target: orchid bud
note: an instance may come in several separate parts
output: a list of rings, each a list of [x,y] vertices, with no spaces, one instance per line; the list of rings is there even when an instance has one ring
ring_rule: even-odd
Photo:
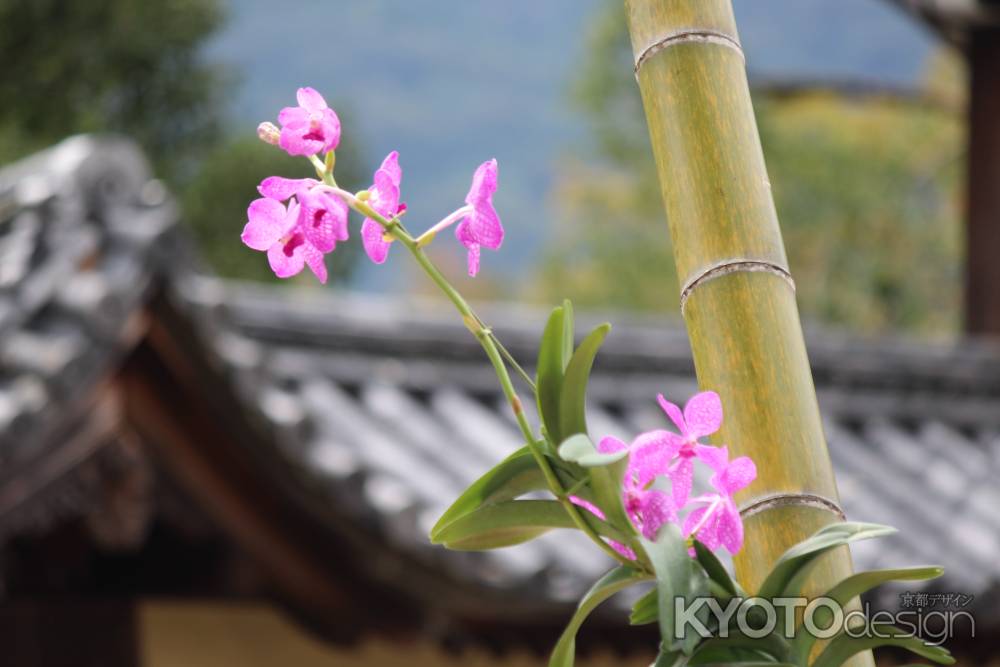
[[[263,122],[258,125],[257,134],[260,140],[268,144],[277,146],[279,144],[280,136],[280,131],[272,122]]]

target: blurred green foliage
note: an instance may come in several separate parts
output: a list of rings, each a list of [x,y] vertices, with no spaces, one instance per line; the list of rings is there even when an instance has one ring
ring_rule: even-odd
[[[225,21],[222,0],[0,0],[0,56],[4,70],[0,83],[0,165],[49,146],[70,135],[85,132],[115,132],[135,138],[183,204],[183,219],[195,231],[204,255],[219,273],[231,277],[276,281],[263,254],[248,249],[238,242],[249,201],[258,196],[254,187],[265,175],[311,175],[308,163],[257,141],[252,127],[239,129],[247,134],[233,137],[223,110],[235,81],[231,73],[206,61],[201,53],[206,41]],[[333,280],[349,271],[358,253],[342,248],[327,260]],[[356,185],[357,161],[345,155],[337,176],[342,183]]]
[[[959,320],[962,154],[963,132],[953,59],[939,58],[930,69],[926,95],[915,101],[891,93],[844,96],[818,90],[754,95],[763,147],[804,319],[866,331],[904,330],[931,335],[956,331]],[[586,306],[676,312],[679,290],[638,90],[632,77],[631,52],[619,1],[611,0],[592,26],[582,73],[572,93],[575,104],[591,121],[593,152],[566,159],[552,197],[558,221],[547,260],[541,267],[537,298],[567,298]]]
[[[201,60],[199,47],[223,22],[222,0],[88,0],[80,3],[61,0],[0,0],[0,56],[3,60],[4,74],[0,79],[0,126],[7,127],[0,155],[8,160],[12,153],[42,149],[75,132],[115,131],[135,138],[155,161],[159,172],[173,179],[206,147],[217,141],[221,119],[218,111],[226,85],[225,73]]]

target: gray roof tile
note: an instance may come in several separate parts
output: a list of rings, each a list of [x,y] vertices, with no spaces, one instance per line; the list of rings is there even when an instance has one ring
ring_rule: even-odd
[[[526,545],[487,554],[447,552],[428,543],[426,533],[440,511],[470,482],[521,444],[521,438],[478,345],[442,303],[412,299],[407,302],[321,290],[290,291],[227,282],[193,272],[191,260],[163,249],[183,246],[173,206],[129,144],[78,138],[0,173],[0,462],[41,445],[68,394],[84,394],[133,344],[128,323],[158,281],[167,284],[169,302],[196,327],[202,345],[254,425],[261,426],[318,501],[421,562],[433,563],[465,581],[556,601],[573,599],[610,562],[575,532],[553,534]],[[815,330],[807,338],[830,450],[848,517],[894,524],[901,532],[884,542],[856,546],[857,567],[872,568],[940,561],[949,571],[942,585],[977,592],[1000,581],[997,558],[1000,457],[1000,353],[995,345],[972,341],[930,346],[896,339],[862,340]],[[677,401],[697,390],[687,341],[679,321],[626,316],[609,338],[596,367],[590,392],[590,426],[596,438],[609,433],[628,440],[640,430],[671,427],[654,401],[658,391]],[[518,359],[532,361],[546,313],[522,307],[486,305],[483,312]]]

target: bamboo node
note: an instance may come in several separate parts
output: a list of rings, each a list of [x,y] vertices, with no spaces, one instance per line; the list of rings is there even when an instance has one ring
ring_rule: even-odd
[[[689,297],[698,286],[713,279],[736,272],[764,272],[779,276],[795,291],[795,283],[789,271],[781,265],[768,261],[742,258],[725,260],[712,265],[705,269],[685,283],[681,290],[680,299],[680,308],[683,316],[686,303]]]
[[[690,43],[705,43],[721,45],[735,50],[745,63],[745,56],[740,43],[737,39],[730,35],[720,31],[701,28],[690,28],[672,31],[654,40],[638,52],[634,65],[634,72],[637,78],[640,69],[644,62],[657,53],[677,44]]]
[[[752,516],[774,508],[793,506],[810,507],[827,510],[833,513],[842,521],[847,519],[844,511],[836,501],[817,494],[807,493],[778,493],[755,499],[740,508],[740,515],[744,520]]]

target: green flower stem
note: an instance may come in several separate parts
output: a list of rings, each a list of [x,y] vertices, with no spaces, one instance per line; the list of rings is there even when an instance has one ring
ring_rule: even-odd
[[[473,315],[480,326],[488,331],[490,337],[500,353],[528,386],[533,394],[537,394],[537,389],[534,380],[523,368],[501,342],[494,332],[485,323],[477,314],[473,313]]]
[[[621,555],[605,542],[583,517],[579,508],[572,502],[541,449],[523,410],[523,405],[514,387],[494,335],[483,323],[456,289],[451,285],[426,254],[420,243],[406,232],[397,218],[387,219],[378,213],[362,200],[352,196],[348,201],[352,208],[382,225],[385,230],[407,248],[424,271],[456,307],[466,326],[476,336],[490,360],[522,434],[539,467],[542,471],[551,491],[563,506],[577,527],[614,559],[630,567],[636,567],[635,563]],[[527,375],[521,368],[521,373]]]

